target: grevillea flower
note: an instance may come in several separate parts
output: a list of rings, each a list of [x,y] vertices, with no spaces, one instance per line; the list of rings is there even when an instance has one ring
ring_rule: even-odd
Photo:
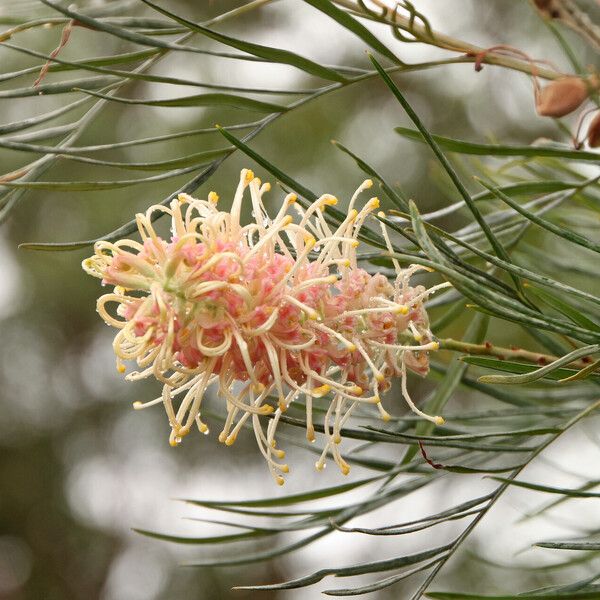
[[[415,413],[440,425],[444,419],[423,414],[411,401],[406,385],[407,368],[424,376],[429,368],[428,352],[439,348],[431,335],[424,303],[430,294],[444,285],[410,287],[409,278],[422,267],[414,265],[403,270],[395,259],[396,277],[393,285],[382,273],[373,275],[358,266],[356,251],[361,227],[380,203],[373,197],[359,211],[353,207],[359,194],[373,184],[367,179],[354,194],[344,221],[332,228],[323,215],[326,207],[337,203],[335,196],[323,195],[305,210],[298,206],[295,194],[288,194],[274,219],[270,219],[261,198],[271,187],[243,169],[230,212],[217,210],[218,195],[212,191],[204,201],[182,194],[168,206],[156,205],[136,217],[141,241],[97,242],[94,256],[83,261],[85,271],[116,287],[98,300],[98,311],[105,322],[119,330],[113,344],[119,372],[125,372],[124,361],[136,361],[140,370],[126,375],[130,381],[152,376],[163,383],[163,396],[147,403],[135,402],[135,409],[163,403],[171,426],[170,443],[177,446],[195,425],[204,434],[209,430],[201,418],[202,401],[208,387],[216,383],[227,414],[219,440],[231,446],[245,424],[251,424],[260,450],[277,482],[283,483],[282,473],[289,472],[274,436],[281,416],[299,395],[305,398],[307,439],[315,441],[312,408],[314,398],[325,398],[329,404],[324,420],[325,447],[316,465],[321,470],[329,453],[344,473],[350,471],[339,450],[342,428],[357,404],[375,404],[384,419],[391,418],[381,404],[381,394],[391,386],[392,377],[400,377],[403,396]],[[173,219],[171,240],[159,238],[152,224],[156,212],[165,212]],[[239,220],[245,188],[250,188],[254,222],[244,226]],[[393,249],[385,227],[381,224],[388,249]],[[293,208],[298,214],[296,221],[288,212]],[[260,417],[269,416],[264,427]]]

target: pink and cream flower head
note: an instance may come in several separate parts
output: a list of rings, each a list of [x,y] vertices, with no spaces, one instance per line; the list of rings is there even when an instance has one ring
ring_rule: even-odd
[[[304,210],[296,202],[295,194],[288,194],[275,218],[268,217],[261,198],[271,187],[243,169],[230,212],[217,210],[218,195],[212,191],[204,201],[182,194],[168,206],[156,205],[136,217],[141,241],[97,242],[94,255],[83,262],[84,270],[115,289],[98,299],[98,311],[105,322],[119,330],[113,344],[119,372],[125,372],[124,361],[136,361],[139,369],[125,376],[131,381],[153,376],[163,384],[162,396],[148,403],[134,402],[135,409],[162,403],[169,419],[171,445],[178,445],[194,426],[208,434],[208,427],[201,419],[202,400],[208,387],[215,383],[227,413],[219,440],[230,446],[245,425],[252,425],[259,448],[275,480],[281,484],[288,467],[274,437],[281,416],[299,395],[305,399],[307,439],[314,442],[313,399],[325,398],[328,406],[324,419],[325,445],[315,467],[322,469],[329,453],[344,474],[350,470],[339,451],[342,428],[358,404],[375,404],[384,420],[390,419],[379,396],[391,386],[392,377],[400,377],[403,397],[415,413],[439,425],[444,419],[423,414],[412,402],[406,386],[407,368],[425,376],[429,366],[428,352],[439,348],[432,337],[424,304],[430,294],[448,283],[429,288],[409,286],[410,277],[422,267],[413,265],[403,270],[395,259],[396,278],[392,284],[383,274],[372,275],[358,266],[356,251],[361,227],[380,203],[373,197],[359,210],[353,207],[359,194],[373,185],[367,179],[352,197],[346,218],[333,229],[323,215],[327,206],[336,204],[336,197],[324,194]],[[172,239],[161,239],[151,224],[156,211],[167,213],[172,219]],[[239,221],[245,188],[250,190],[254,221],[246,226]],[[382,232],[389,250],[393,247],[382,222]],[[292,208],[299,214],[295,221],[289,212]],[[109,304],[116,304],[116,310],[108,311]]]

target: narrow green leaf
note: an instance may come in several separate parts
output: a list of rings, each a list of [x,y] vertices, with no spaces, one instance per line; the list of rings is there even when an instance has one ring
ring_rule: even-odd
[[[201,537],[188,537],[163,534],[146,530],[134,528],[133,531],[147,537],[169,542],[181,544],[194,545],[224,544],[254,539],[262,537],[275,535],[276,530],[263,530],[257,529],[253,531],[226,535]]]
[[[401,529],[431,521],[440,522],[464,512],[468,511],[473,508],[491,499],[493,494],[488,494],[483,496],[461,503],[449,509],[420,519],[401,523],[370,530],[371,531],[385,531],[389,529]],[[349,531],[355,529],[348,529]]]
[[[182,168],[187,166],[205,164],[217,158],[225,156],[230,154],[233,148],[221,148],[191,154],[173,159],[162,161],[139,163],[132,163],[113,161],[95,159],[79,156],[66,155],[61,157],[71,161],[97,165],[115,167],[122,169],[142,171],[165,171],[171,169],[175,169]]]
[[[253,150],[241,140],[237,138],[219,126],[217,128],[225,138],[268,171],[281,182],[284,187],[288,187],[304,198],[309,202],[313,202],[317,199],[317,195],[313,192],[292,178]],[[385,248],[385,240],[379,235],[368,229],[358,236],[374,245]],[[329,205],[325,214],[325,219],[329,218],[335,222],[340,223],[345,219],[345,215],[339,210]]]
[[[346,78],[333,70],[287,50],[265,46],[233,38],[217,32],[183,18],[147,0],[142,0],[146,5],[180,23],[190,30],[200,33],[219,42],[270,62],[288,64],[312,75],[332,81],[345,82]]]
[[[206,83],[187,79],[154,75],[140,72],[109,69],[89,64],[85,61],[73,62],[68,61],[26,48],[6,43],[2,46],[4,46],[25,54],[42,58],[66,66],[105,74],[127,79],[144,81],[152,83],[161,83],[173,85],[179,85],[240,92],[245,93],[280,95],[295,95],[310,94],[318,90],[291,90],[256,88],[248,88],[237,86],[230,86],[211,83]]]
[[[567,147],[535,146],[516,146],[498,145],[478,144],[436,135],[431,135],[435,142],[441,147],[448,151],[460,153],[487,156],[510,156],[547,157],[586,161],[600,161],[600,154],[592,151],[573,150]],[[395,131],[404,137],[424,143],[425,139],[421,133],[412,129],[398,126]]]
[[[294,589],[300,588],[317,583],[329,575],[334,575],[337,577],[346,577],[369,573],[381,572],[400,568],[418,563],[448,551],[452,545],[445,545],[429,550],[414,554],[381,561],[371,562],[366,562],[348,567],[332,568],[320,570],[310,575],[278,584],[251,586],[238,586],[233,589],[250,590],[271,590]]]
[[[22,120],[0,125],[0,135],[4,135],[31,128],[54,119],[84,105],[92,102],[94,98],[85,97],[72,103],[64,105],[59,108],[42,114],[35,117],[30,117]]]
[[[346,492],[379,480],[382,477],[373,477],[331,487],[286,496],[252,500],[233,501],[229,500],[225,501],[196,500],[190,499],[183,501],[204,506],[226,506],[249,507],[262,507],[285,506],[324,498],[345,493]]]
[[[200,169],[203,165],[194,165],[194,166],[170,171],[156,175],[134,179],[107,181],[21,181],[4,182],[0,185],[11,188],[16,188],[37,189],[68,192],[91,191],[102,191],[121,188],[163,180],[179,176]],[[38,248],[33,248],[31,244],[22,244],[20,247],[31,249],[40,249]]]
[[[596,371],[600,370],[600,358],[592,363],[575,374],[565,378],[559,380],[559,383],[567,383],[579,380],[583,380],[592,375]]]
[[[124,169],[145,171],[173,169],[202,164],[231,153],[233,147],[209,150],[188,155],[173,159],[161,161],[138,163],[103,160],[80,156],[82,148],[78,148],[45,146],[13,141],[12,139],[0,138],[0,147],[21,151],[58,155],[64,159],[82,163],[120,168]],[[115,146],[109,144],[108,146],[111,150]]]
[[[260,101],[233,94],[215,93],[210,93],[180,97],[161,100],[133,99],[107,95],[97,92],[93,92],[89,90],[78,90],[85,93],[111,101],[133,105],[139,105],[165,107],[186,107],[209,106],[224,106],[266,113],[281,113],[289,109],[286,106],[270,103]]]
[[[589,551],[600,551],[600,542],[541,542],[534,545],[536,546],[546,548],[555,549]],[[600,594],[597,591],[596,594]]]
[[[95,242],[100,240],[115,241],[131,234],[137,229],[137,224],[135,219],[133,219],[113,231],[92,240],[85,240],[73,242],[43,243],[28,243],[20,244],[19,248],[32,250],[45,251],[70,251],[92,246]],[[179,193],[192,193],[210,178],[219,167],[226,157],[222,157],[214,161],[194,177],[178,190],[171,194],[160,203],[163,205],[168,205],[172,199],[176,198]],[[257,134],[271,122],[275,119],[277,115],[272,115],[260,121],[258,125],[249,133],[244,138],[248,139]],[[157,211],[153,215],[153,220],[158,218],[164,213]]]
[[[449,516],[443,519],[425,521],[416,525],[403,528],[391,528],[393,527],[379,528],[343,527],[336,527],[336,530],[349,533],[359,533],[369,535],[386,537],[404,535],[424,530],[435,526],[439,524],[451,521],[458,520],[481,513],[481,509],[474,509]]]
[[[504,483],[529,490],[561,495],[572,498],[600,498],[600,493],[590,492],[573,489],[549,486],[527,482],[506,479],[501,477],[493,476],[492,479]]]
[[[396,64],[403,65],[404,63],[377,38],[372,32],[346,12],[339,8],[329,0],[303,0],[308,4],[319,10],[353,33],[369,46]]]
[[[566,316],[574,322],[592,331],[600,332],[600,325],[589,318],[578,310],[548,291],[542,290],[530,284],[525,284],[528,290],[548,304]]]
[[[218,130],[213,127],[182,131],[151,137],[96,145],[71,147],[40,145],[24,143],[24,140],[44,139],[43,135],[45,131],[52,133],[54,129],[58,130],[61,127],[77,127],[76,123],[66,126],[60,126],[56,128],[49,128],[43,131],[8,137],[0,137],[0,147],[29,152],[48,154],[60,154],[64,156],[77,156],[83,154],[143,145],[199,135],[216,134]],[[256,127],[260,125],[260,121],[225,126],[224,129],[231,130],[242,130]]]
[[[80,69],[93,70],[92,67],[99,67],[104,65],[125,64],[141,61],[158,54],[159,50],[144,50],[129,53],[90,58],[79,61],[66,61],[53,58],[48,70],[51,72],[60,72],[76,70]],[[45,65],[40,64],[17,71],[0,75],[0,82],[7,81],[26,75],[34,73],[38,74]],[[27,53],[33,56],[39,56],[46,60],[50,60],[50,56],[26,48],[15,46],[3,41],[3,46]]]
[[[575,350],[547,365],[530,372],[517,375],[501,376],[503,375],[489,375],[480,377],[479,381],[483,383],[506,384],[521,384],[530,383],[547,376],[555,371],[560,367],[568,365],[577,360],[594,354],[600,351],[600,345],[596,344],[583,347]]]
[[[0,99],[17,98],[80,92],[84,92],[89,90],[102,88],[107,86],[116,82],[117,78],[113,76],[94,76],[92,77],[80,78],[62,82],[42,84],[36,87],[31,86],[0,91]]]
[[[532,310],[528,307],[517,303],[511,298],[501,294],[490,287],[486,287],[445,264],[441,261],[425,259],[417,255],[411,255],[395,252],[389,255],[415,264],[421,264],[441,273],[451,282],[458,291],[475,303],[471,308],[530,327],[537,327],[547,330],[566,334],[586,343],[594,343],[598,341],[597,335],[590,332],[569,322],[543,315]],[[437,253],[437,249],[431,250],[431,243],[428,241],[427,252]]]
[[[116,26],[102,20],[96,19],[88,15],[63,6],[58,2],[54,0],[39,0],[44,4],[67,16],[72,19],[84,24],[93,30],[101,31],[122,39],[124,39],[134,43],[159,49],[163,51],[170,50],[201,54],[234,59],[252,61],[262,61],[262,59],[252,56],[228,53],[216,52],[177,43],[173,43],[131,31],[125,28]]]
[[[338,141],[332,140],[334,146],[351,157],[366,174],[380,182],[382,188],[391,201],[401,210],[408,211],[408,205],[405,198],[400,195],[369,165],[362,159],[355,154]]]
[[[492,231],[454,169],[441,150],[410,104],[390,77],[373,56],[369,56],[380,75],[415,125],[453,183],[485,235],[497,256],[507,262],[512,262],[509,256]],[[520,281],[510,274],[518,289],[520,286]]]
[[[292,179],[282,171],[253,150],[243,142],[231,134],[223,128],[218,126],[217,129],[226,139],[267,170],[280,181],[285,185],[290,188],[310,202],[315,201],[318,196],[313,192],[299,183]]]
[[[529,270],[512,263],[508,263],[500,259],[481,250],[476,246],[437,227],[429,223],[425,222],[426,227],[435,231],[440,235],[484,258],[487,262],[513,273],[518,276],[555,289],[560,292],[574,295],[578,297],[592,302],[596,304],[600,304],[600,297],[594,295],[578,289],[544,275]],[[523,286],[528,287],[529,283],[525,282]],[[433,326],[432,331],[437,331]]]
[[[339,597],[340,596],[352,596],[361,595],[381,590],[410,577],[415,574],[421,572],[430,568],[442,559],[438,558],[412,569],[403,572],[397,575],[385,578],[368,585],[354,588],[336,589],[323,590],[322,594]]]
[[[529,374],[538,369],[538,366],[515,362],[480,356],[463,356],[459,359],[466,363],[485,368],[506,372],[518,374]],[[568,377],[579,372],[571,369],[558,369],[544,376],[545,379],[558,380]]]
[[[448,441],[484,439],[498,437],[527,436],[536,436],[556,433],[560,430],[554,427],[540,427],[503,431],[482,431],[473,433],[440,435],[436,436],[417,434],[408,434],[370,426],[366,426],[367,429],[374,431],[408,439],[430,443],[431,442],[441,442]]]
[[[537,225],[566,240],[591,250],[600,254],[600,245],[581,235],[566,228],[560,227],[549,221],[536,215],[530,211],[521,206],[501,191],[496,187],[492,186],[479,179],[480,183],[515,210]],[[581,187],[597,181],[599,176],[582,184]]]
[[[454,448],[484,452],[508,452],[513,453],[528,452],[532,450],[532,447],[520,446],[514,443],[510,444],[489,443],[491,444],[481,444],[458,440],[446,440],[443,438],[437,438],[431,437],[427,443],[428,446]],[[414,436],[392,432],[374,427],[368,426],[367,430],[380,434],[381,439],[378,441],[386,441],[386,437],[395,441],[395,443],[406,444],[414,443],[414,441],[421,439],[419,436]]]
[[[67,123],[34,131],[10,136],[6,138],[0,137],[0,144],[4,143],[5,139],[11,142],[23,143],[27,144],[31,142],[43,140],[53,139],[57,137],[62,137],[75,131],[78,126],[78,122]],[[51,146],[44,146],[48,148],[54,148]]]

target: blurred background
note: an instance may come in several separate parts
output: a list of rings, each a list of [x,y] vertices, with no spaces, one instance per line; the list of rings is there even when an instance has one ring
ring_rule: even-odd
[[[180,546],[143,537],[132,527],[190,536],[225,534],[229,529],[191,519],[219,519],[218,514],[178,501],[185,498],[235,499],[287,494],[346,481],[331,465],[326,473],[314,473],[312,455],[299,448],[288,448],[292,472],[282,490],[273,483],[249,434],[229,448],[216,442],[217,423],[208,437],[192,435],[176,450],[168,445],[169,426],[160,407],[134,413],[131,402],[156,397],[160,387],[151,382],[127,383],[115,370],[111,344],[114,333],[96,315],[95,303],[102,290],[79,266],[91,249],[60,253],[27,252],[16,248],[23,241],[66,241],[91,239],[112,230],[180,187],[189,176],[112,190],[86,193],[42,191],[27,194],[0,231],[0,594],[1,600],[179,600],[317,598],[318,588],[281,593],[230,591],[232,584],[266,583],[309,573],[319,568],[415,551],[454,536],[464,527],[460,523],[404,540],[335,533],[306,548],[267,564],[225,569],[203,569],[180,566],[210,556],[236,555],[236,544],[209,548]],[[354,164],[329,143],[334,138],[365,158],[415,200],[423,212],[445,206],[454,196],[424,147],[400,138],[392,129],[408,121],[381,81],[373,79],[325,96],[276,120],[253,141],[251,146],[316,193],[330,192],[346,201],[364,177]],[[466,63],[395,77],[431,131],[468,140],[529,144],[541,137],[565,140],[553,120],[536,117],[529,76],[488,66],[478,73]],[[559,519],[516,522],[538,500],[529,492],[509,491],[458,555],[446,566],[436,586],[446,589],[455,582],[474,592],[550,585],[553,581],[538,567],[553,556],[528,550],[531,541],[558,534],[573,520],[573,506]],[[513,44],[534,57],[551,58],[561,69],[570,70],[557,44],[527,1],[421,0],[417,5],[437,30],[479,45]],[[223,24],[219,29],[236,37],[291,49],[320,62],[368,67],[363,44],[300,0],[281,0]],[[141,107],[108,104],[79,140],[80,145],[102,144],[236,122],[241,116],[234,109]],[[152,73],[225,83],[294,89],[307,81],[301,72],[279,66],[179,53],[160,60]],[[491,488],[484,478],[447,475],[441,481],[362,518],[363,527],[418,518]],[[598,471],[598,444],[591,421],[563,437],[527,473],[529,481],[552,464],[557,482],[574,483],[571,472]],[[111,151],[111,160],[138,162],[176,157],[223,145],[217,134]],[[3,98],[1,91],[31,85],[36,74],[0,85],[0,117],[3,124],[57,108],[79,96]],[[76,28],[60,56],[68,61],[129,51],[135,46],[89,29]],[[61,160],[41,178],[52,181],[133,179],[137,174]],[[228,159],[197,196],[217,190],[225,206],[230,200],[241,168],[247,165],[267,181],[270,177],[238,152]],[[169,9],[200,22],[244,3],[227,0],[197,2],[169,1]],[[48,53],[58,44],[60,28],[38,29],[13,36],[13,43]],[[400,45],[386,31],[377,30],[407,63],[432,60],[449,54],[420,44]],[[160,98],[197,93],[197,89],[141,83],[126,87],[128,97]],[[49,14],[40,2],[0,0],[0,20]],[[0,72],[6,73],[38,64],[40,60],[0,47]],[[495,404],[491,400],[460,392],[448,405],[452,412]],[[496,323],[490,335],[498,344],[531,344],[531,340],[516,338],[512,328]],[[25,161],[22,153],[0,150],[2,173],[18,168]],[[413,398],[420,402],[436,382],[412,379]],[[385,401],[389,411],[400,415],[407,409],[393,391]],[[493,548],[494,560],[524,566],[517,573],[485,562]],[[401,584],[368,598],[404,598]],[[583,500],[577,515],[598,523],[598,514]],[[459,317],[447,333],[460,339],[466,322]],[[400,457],[400,445],[381,448],[390,461]],[[131,2],[130,15],[152,14],[141,3]],[[275,185],[269,196],[273,208],[284,195]],[[50,73],[47,83],[70,79],[72,74]],[[544,252],[546,239],[531,237],[530,242]],[[265,548],[284,541],[278,537],[258,546]],[[566,33],[587,60],[582,44]],[[344,498],[335,498],[322,506],[341,504]],[[196,38],[195,44],[210,46],[206,39]],[[365,475],[356,467],[349,478]]]

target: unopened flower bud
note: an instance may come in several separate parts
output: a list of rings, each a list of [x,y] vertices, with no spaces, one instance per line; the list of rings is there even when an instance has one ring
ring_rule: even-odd
[[[587,142],[589,147],[595,148],[600,146],[600,112],[597,112],[592,120],[588,129],[587,138]]]
[[[558,117],[562,117],[574,111],[587,99],[590,90],[587,83],[581,78],[573,76],[568,76],[553,81],[540,91],[536,96],[536,107],[537,113],[541,116]]]

